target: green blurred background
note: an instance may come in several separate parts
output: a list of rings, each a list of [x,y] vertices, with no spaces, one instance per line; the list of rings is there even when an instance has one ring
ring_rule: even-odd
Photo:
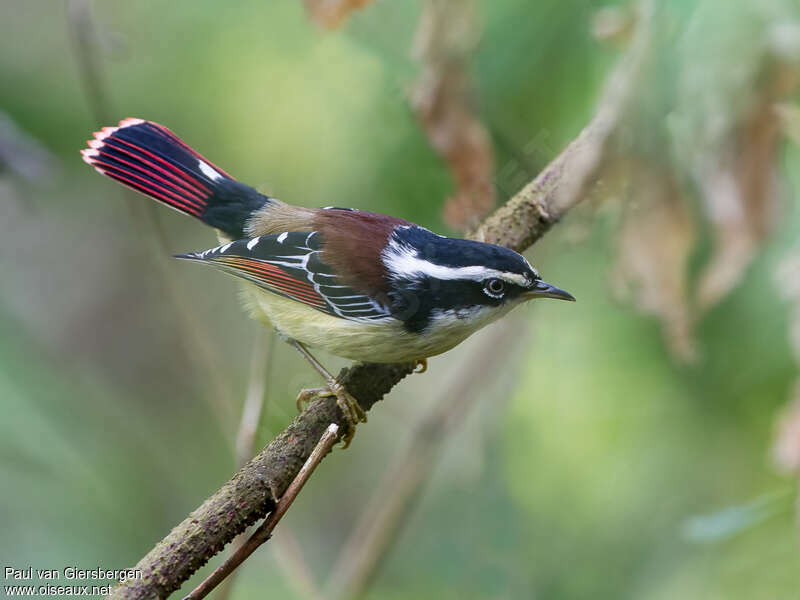
[[[441,208],[453,186],[446,167],[431,147],[406,99],[420,68],[409,51],[423,2],[378,1],[357,12],[339,29],[325,32],[313,24],[299,1],[99,1],[93,8],[106,123],[97,123],[81,79],[67,5],[39,0],[11,0],[0,5],[0,109],[51,154],[46,168],[26,179],[8,168],[0,173],[0,562],[4,566],[120,568],[132,565],[235,471],[234,438],[246,392],[256,328],[239,307],[236,283],[214,272],[167,260],[163,255],[214,246],[213,233],[165,208],[154,213],[166,247],[157,245],[143,197],[135,200],[82,164],[78,152],[96,126],[134,115],[164,123],[224,169],[280,199],[309,206],[350,206],[394,214],[446,233]],[[275,533],[276,537],[242,567],[230,598],[306,598],[286,557],[295,541],[318,587],[324,588],[340,547],[432,402],[442,400],[470,357],[516,344],[478,391],[475,409],[447,435],[429,483],[417,493],[408,517],[367,592],[369,598],[715,599],[800,598],[800,556],[794,507],[796,480],[778,473],[771,458],[777,416],[791,395],[797,370],[787,336],[790,310],[776,288],[774,270],[797,240],[798,147],[781,137],[776,149],[781,217],[761,243],[740,284],[698,322],[694,334],[699,356],[688,365],[672,357],[656,318],[637,314],[610,293],[623,201],[593,198],[526,254],[546,278],[576,295],[578,304],[540,302],[516,311],[501,335],[485,332],[431,363],[427,374],[411,377],[374,409],[349,450],[328,457]],[[475,5],[482,36],[470,62],[476,109],[495,143],[498,201],[506,199],[544,166],[588,121],[624,43],[600,42],[592,27],[607,2],[582,0],[483,0]],[[689,199],[692,152],[739,115],[762,81],[758,69],[775,31],[795,51],[798,2],[664,2],[656,16],[658,39],[627,145],[672,166]],[[294,416],[294,393],[319,381],[295,353],[279,342],[272,346],[265,407],[255,446],[261,447]],[[701,224],[689,272],[708,255],[713,233]],[[214,345],[202,349],[185,336],[185,308],[196,337]],[[332,368],[346,363],[325,355]]]

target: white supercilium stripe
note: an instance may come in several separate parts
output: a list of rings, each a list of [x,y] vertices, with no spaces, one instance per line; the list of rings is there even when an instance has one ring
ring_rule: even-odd
[[[466,279],[480,281],[489,278],[499,278],[526,288],[531,282],[524,275],[512,272],[502,271],[478,265],[462,267],[451,267],[438,265],[418,257],[414,249],[397,242],[395,239],[391,239],[382,254],[383,261],[390,273],[397,277],[408,278],[427,276],[442,280],[461,280]]]

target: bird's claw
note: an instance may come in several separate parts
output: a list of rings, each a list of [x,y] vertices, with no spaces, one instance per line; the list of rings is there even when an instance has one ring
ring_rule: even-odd
[[[347,425],[347,430],[342,436],[343,448],[347,448],[350,444],[354,436],[357,424],[363,422],[367,422],[367,416],[365,411],[361,407],[355,398],[339,383],[335,381],[325,387],[301,389],[296,399],[296,403],[298,411],[302,411],[304,405],[315,397],[336,397],[338,406],[342,412]]]
[[[329,386],[330,391],[336,396],[338,405],[343,414],[348,426],[347,432],[342,436],[343,449],[349,446],[355,434],[356,428],[359,423],[367,422],[367,415],[358,402],[339,382],[334,381]]]
[[[301,389],[296,398],[296,405],[298,412],[302,412],[305,404],[306,404],[316,397],[328,397],[336,395],[327,387],[317,387],[315,388],[305,388]]]

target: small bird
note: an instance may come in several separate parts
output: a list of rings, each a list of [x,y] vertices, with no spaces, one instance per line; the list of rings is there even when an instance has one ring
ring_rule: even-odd
[[[443,353],[525,301],[543,297],[574,301],[573,295],[545,282],[522,255],[498,245],[442,236],[403,219],[350,208],[327,207],[320,209],[292,206],[239,182],[191,148],[164,126],[137,118],[126,118],[115,127],[104,127],[81,152],[84,160],[102,174],[217,229],[221,246],[180,255],[176,257],[216,267],[249,282],[245,299],[254,318],[274,327],[280,336],[296,348],[325,379],[328,387],[300,392],[298,405],[316,395],[335,396],[349,426],[344,445],[352,439],[356,424],[367,419],[357,402],[307,349],[320,348],[343,358],[368,362],[416,362],[424,371],[427,358]]]

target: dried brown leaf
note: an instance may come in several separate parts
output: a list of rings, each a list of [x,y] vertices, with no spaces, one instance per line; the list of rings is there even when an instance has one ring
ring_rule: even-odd
[[[318,25],[326,29],[332,29],[337,27],[354,11],[363,8],[373,0],[305,0],[306,9],[311,19]]]
[[[489,134],[476,115],[470,101],[471,88],[468,73],[467,60],[477,40],[473,3],[462,0],[428,0],[421,16],[414,45],[415,55],[422,64],[422,72],[411,93],[412,106],[433,147],[446,161],[455,183],[455,194],[445,202],[444,219],[450,225],[463,231],[469,230],[488,214],[496,202],[493,184],[494,155]]]
[[[683,362],[692,361],[696,356],[692,314],[688,303],[687,264],[695,243],[696,236],[694,224],[679,187],[672,174],[666,169],[645,163],[630,161],[628,165],[630,202],[625,205],[623,219],[619,233],[616,263],[613,274],[614,289],[618,296],[632,303],[641,312],[656,316],[661,323],[665,340],[674,357]]]
[[[698,178],[706,212],[712,226],[714,242],[712,256],[700,276],[697,294],[697,306],[702,311],[708,310],[728,294],[738,283],[768,234],[772,231],[778,212],[777,157],[782,123],[780,114],[775,109],[775,102],[795,90],[798,78],[797,68],[774,64],[770,69],[758,100],[730,136],[729,151],[719,153],[710,159]]]

